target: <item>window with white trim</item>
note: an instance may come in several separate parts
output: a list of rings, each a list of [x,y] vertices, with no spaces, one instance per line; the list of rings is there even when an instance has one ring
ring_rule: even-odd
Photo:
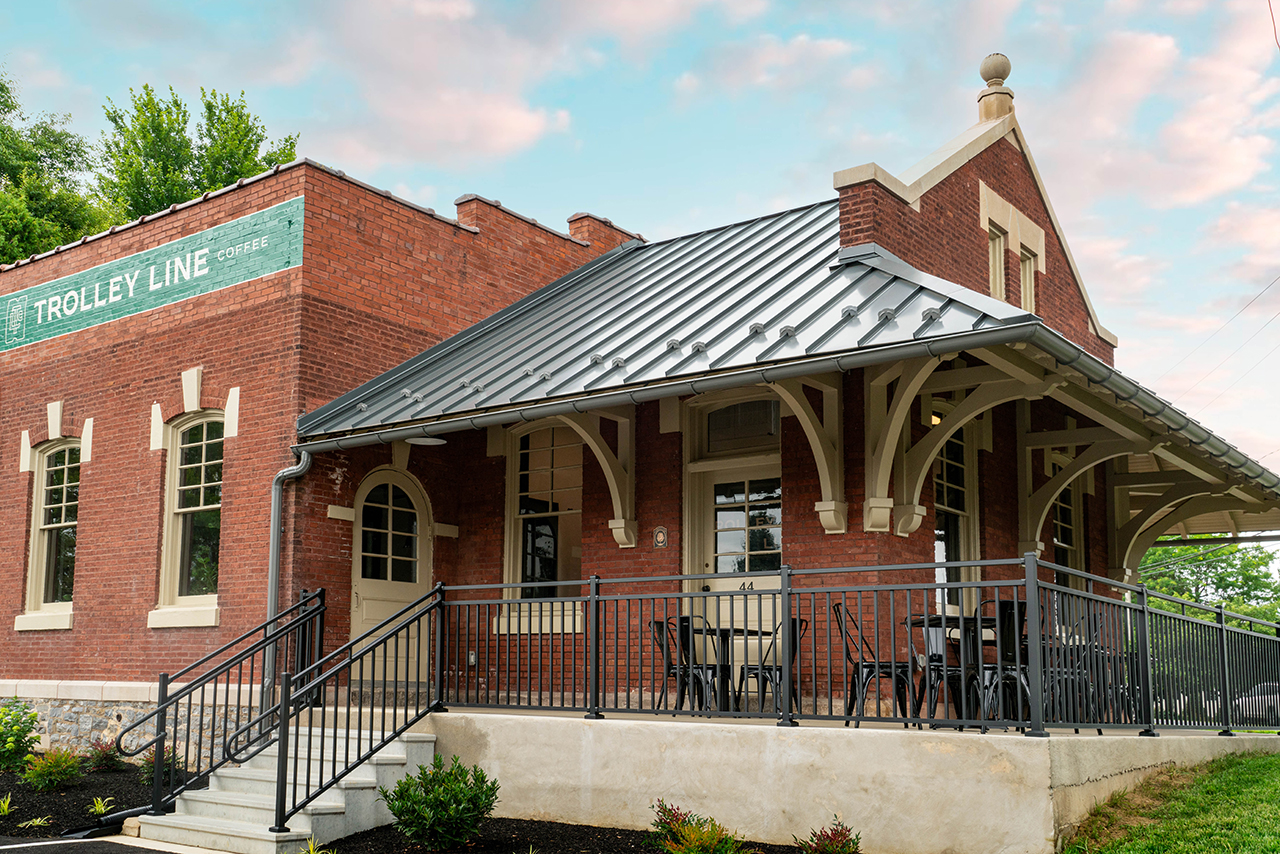
[[[25,614],[17,616],[14,627],[19,630],[70,628],[77,543],[81,456],[80,442],[76,440],[52,442],[37,452],[33,482],[33,508]]]
[[[1036,308],[1035,275],[1037,260],[1036,255],[1024,248],[1020,254],[1020,269],[1021,303],[1024,310],[1030,313],[1035,313]]]
[[[179,419],[166,426],[169,436],[165,515],[158,608],[149,615],[149,625],[154,628],[182,625],[216,625],[220,560],[224,450],[224,419],[221,410],[201,410]]]
[[[1005,259],[1008,245],[1006,233],[993,226],[989,231],[989,289],[992,297],[1003,301],[1006,297],[1005,276]]]
[[[510,495],[509,552],[512,558],[508,577],[519,583],[534,585],[520,589],[520,598],[549,598],[579,595],[576,588],[555,585],[551,582],[581,579],[581,534],[583,443],[577,433],[568,425],[556,424],[515,436],[516,449],[508,459],[513,468],[509,482]]]
[[[939,563],[979,560],[976,467],[976,446],[971,440],[972,427],[962,427],[954,432],[944,444],[934,464],[935,561]],[[957,582],[977,581],[981,579],[980,569],[975,567],[948,567],[938,581]],[[940,424],[949,406],[941,403],[930,419],[933,426]],[[946,597],[947,605],[960,605],[961,599],[957,590],[949,590]]]

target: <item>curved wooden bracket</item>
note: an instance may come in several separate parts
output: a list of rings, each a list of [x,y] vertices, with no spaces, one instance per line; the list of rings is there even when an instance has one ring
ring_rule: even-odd
[[[618,545],[623,548],[634,548],[638,542],[638,532],[635,514],[634,454],[632,429],[635,422],[630,412],[617,418],[619,454],[614,454],[600,433],[597,416],[580,413],[553,416],[572,428],[592,451],[602,468],[610,493],[614,514],[608,525]]]
[[[1157,497],[1152,498],[1140,512],[1116,531],[1117,553],[1120,559],[1117,563],[1127,574],[1136,572],[1143,556],[1152,543],[1176,521],[1171,517],[1177,517],[1183,508],[1161,517],[1165,510],[1193,498],[1208,495],[1220,495],[1225,491],[1222,486],[1200,482],[1176,484]]]
[[[1038,541],[1053,503],[1064,490],[1083,473],[1108,460],[1131,454],[1150,453],[1153,443],[1137,443],[1120,439],[1093,442],[1022,503],[1022,518],[1021,541],[1026,544]]]
[[[901,362],[891,370],[886,369],[875,375],[868,371],[867,377],[865,411],[866,471],[866,493],[863,524],[864,531],[889,531],[894,502],[890,497],[890,486],[894,460],[899,450],[903,431],[920,389],[941,361],[939,357],[922,357]],[[892,400],[888,400],[888,386],[896,378],[898,382]]]
[[[805,393],[803,380],[790,379],[769,383],[769,387],[786,403],[799,422],[809,442],[818,472],[821,498],[814,506],[825,532],[830,534],[843,533],[847,530],[847,505],[844,501],[844,484],[841,409],[838,381],[818,386],[823,395],[823,415],[820,419]]]
[[[982,413],[1003,403],[1023,399],[1039,399],[1066,381],[1056,377],[1041,383],[1030,384],[1014,379],[984,383],[969,394],[918,442],[905,453],[901,475],[902,489],[898,494],[904,501],[894,507],[895,532],[904,535],[914,532],[923,520],[925,509],[920,503],[920,495],[934,460],[946,442],[953,434]]]

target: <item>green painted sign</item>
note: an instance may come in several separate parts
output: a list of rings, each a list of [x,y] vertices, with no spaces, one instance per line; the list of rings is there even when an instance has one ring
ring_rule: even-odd
[[[302,264],[304,198],[300,196],[280,204],[148,250],[4,296],[4,338],[2,352],[79,331],[252,280]]]

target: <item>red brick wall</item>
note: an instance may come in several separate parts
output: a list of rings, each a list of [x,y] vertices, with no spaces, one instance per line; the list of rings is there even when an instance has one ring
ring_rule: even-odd
[[[1105,363],[1112,364],[1114,347],[1089,330],[1088,311],[1026,157],[1010,143],[1002,138],[920,197],[918,212],[873,181],[840,189],[840,226],[842,247],[873,241],[923,271],[989,295],[989,253],[987,224],[980,222],[979,182],[983,182],[1045,231],[1045,272],[1036,274],[1036,312],[1051,327]],[[1022,305],[1017,247],[1011,247],[1006,257],[1006,298],[1012,305]]]
[[[265,615],[270,487],[274,473],[291,464],[297,417],[482,318],[608,249],[568,238],[479,201],[463,207],[470,229],[433,216],[307,164],[40,260],[0,272],[0,296],[174,240],[302,194],[306,197],[303,266],[0,355],[0,679],[152,679],[158,669],[175,670],[260,621]],[[220,627],[146,629],[147,613],[157,605],[166,454],[149,450],[151,404],[159,401],[168,420],[182,413],[180,373],[193,366],[203,366],[202,407],[222,407],[231,386],[241,387],[240,435],[226,441],[219,587]],[[93,459],[83,465],[72,630],[14,633],[13,618],[24,610],[33,475],[17,472],[21,431],[29,430],[33,444],[46,439],[45,404],[56,399],[64,402],[64,435],[78,435],[85,417],[94,417]],[[350,569],[350,524],[326,518],[327,504],[350,505],[363,471],[389,461],[389,449],[376,448],[346,456],[320,459],[301,487],[287,487],[281,601],[287,603],[301,587],[328,586],[334,613],[346,614]],[[445,447],[414,449],[413,464],[432,500],[437,519],[468,531],[459,541],[437,540],[437,562],[446,565],[492,565],[501,555],[501,519],[485,504],[492,531],[485,538],[474,498],[451,496],[457,460],[479,459],[464,474],[474,485],[492,479],[491,494],[501,496],[502,464],[483,457],[483,435],[460,434]],[[331,620],[329,637],[345,639],[347,628]]]

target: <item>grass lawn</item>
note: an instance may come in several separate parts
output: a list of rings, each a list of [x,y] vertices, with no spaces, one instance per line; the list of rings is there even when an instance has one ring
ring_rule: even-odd
[[[1280,853],[1280,754],[1247,754],[1228,756],[1194,768],[1172,768],[1158,773],[1131,792],[1119,793],[1095,809],[1063,854],[1262,854]]]

